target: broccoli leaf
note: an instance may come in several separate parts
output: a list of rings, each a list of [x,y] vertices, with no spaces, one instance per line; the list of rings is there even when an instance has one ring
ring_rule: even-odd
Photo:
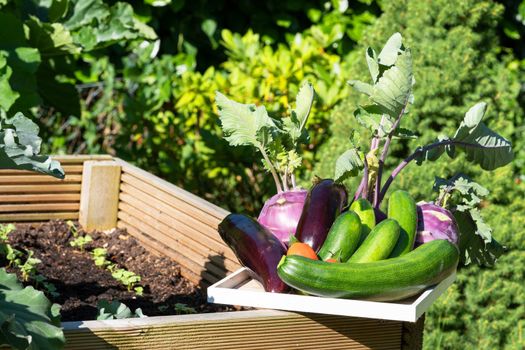
[[[335,169],[335,173],[334,177],[336,181],[341,182],[350,177],[357,176],[360,170],[364,169],[364,154],[360,151],[355,148],[353,148],[346,151],[337,159]]]
[[[12,169],[31,170],[36,171],[54,176],[58,178],[64,178],[64,172],[59,163],[46,156],[37,156],[40,150],[41,140],[38,136],[39,129],[37,125],[27,118],[21,113],[17,113],[13,118],[0,120],[0,169]]]

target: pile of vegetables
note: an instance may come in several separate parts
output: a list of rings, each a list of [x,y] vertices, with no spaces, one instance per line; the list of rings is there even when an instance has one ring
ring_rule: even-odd
[[[384,164],[393,140],[418,138],[416,133],[400,126],[408,114],[413,101],[412,88],[415,82],[412,71],[411,51],[403,46],[401,34],[395,32],[378,55],[371,47],[365,51],[372,82],[350,81],[350,85],[369,97],[369,104],[358,107],[354,114],[356,121],[372,131],[370,147],[366,153],[359,147],[356,135],[351,135],[353,145],[339,157],[336,163],[334,179],[316,179],[308,192],[296,186],[294,171],[301,165],[300,145],[309,139],[305,127],[314,95],[313,86],[306,82],[298,93],[296,106],[287,117],[278,120],[270,117],[263,106],[238,104],[217,92],[217,104],[225,136],[231,145],[253,145],[262,153],[264,166],[273,175],[278,193],[267,201],[257,220],[242,214],[229,214],[219,226],[219,233],[244,265],[250,268],[269,292],[289,292],[292,288],[311,295],[372,300],[398,300],[417,294],[429,286],[438,283],[455,271],[460,261],[465,264],[473,261],[482,265],[492,265],[504,250],[491,236],[491,229],[484,223],[479,211],[481,198],[487,194],[486,190],[460,173],[449,180],[437,178],[434,188],[440,193],[436,201],[416,203],[407,191],[398,190],[389,195],[387,208],[382,205],[391,184],[403,169],[414,160],[420,166],[426,161],[434,161],[446,154],[453,159],[463,152],[465,159],[479,165],[486,170],[492,170],[510,163],[513,155],[510,142],[482,123],[487,104],[480,102],[468,110],[463,121],[452,137],[441,136],[432,143],[419,147],[400,164],[384,179]],[[347,179],[361,174],[363,178],[351,198],[343,183]]]

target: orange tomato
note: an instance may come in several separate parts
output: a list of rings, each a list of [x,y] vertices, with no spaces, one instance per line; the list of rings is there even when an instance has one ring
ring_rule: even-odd
[[[337,260],[333,258],[328,258],[330,259],[325,260],[325,262],[335,263],[339,263],[338,262]]]
[[[287,255],[297,255],[305,257],[311,259],[315,260],[319,260],[314,250],[307,244],[299,242],[297,242],[292,244],[289,248],[287,252]]]

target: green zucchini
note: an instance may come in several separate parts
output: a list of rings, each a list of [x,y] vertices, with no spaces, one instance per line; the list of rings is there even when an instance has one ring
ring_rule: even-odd
[[[359,217],[361,221],[361,236],[360,240],[359,245],[363,242],[374,227],[375,227],[376,223],[375,213],[372,205],[368,200],[363,198],[359,198],[351,204],[350,209],[355,212]]]
[[[385,259],[389,256],[396,245],[400,234],[400,228],[397,222],[391,219],[385,219],[376,226],[375,226],[362,244],[350,258],[347,262],[358,263],[362,263],[376,261]]]
[[[334,258],[341,262],[346,262],[357,248],[361,234],[361,222],[359,216],[354,212],[350,210],[338,216],[329,231],[326,239],[318,253],[318,255],[322,260],[326,260],[330,258]]]
[[[434,240],[419,247],[405,255],[395,258],[367,263],[352,263],[336,264],[320,261],[315,261],[299,256],[283,256],[277,267],[278,276],[288,285],[300,291],[310,294],[319,296],[341,298],[355,298],[378,301],[391,301],[405,298],[417,294],[429,286],[440,282],[454,272],[458,264],[459,254],[457,247],[446,240]]]
[[[417,230],[417,210],[416,203],[409,193],[405,191],[399,190],[392,193],[389,199],[388,206],[388,218],[396,220],[401,228],[399,238],[397,243],[390,255],[390,258],[404,255],[413,249]]]

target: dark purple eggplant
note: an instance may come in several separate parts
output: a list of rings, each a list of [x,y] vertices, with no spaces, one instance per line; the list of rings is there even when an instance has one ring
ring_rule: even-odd
[[[342,184],[338,184],[330,179],[325,179],[317,182],[310,190],[307,196],[298,225],[296,236],[298,240],[311,246],[316,252],[319,250],[326,238],[329,230],[336,218],[347,204],[347,193],[345,188]]]
[[[254,219],[248,216],[241,214],[229,214],[219,225],[218,230],[221,237],[224,241],[233,251],[241,263],[252,270],[257,276],[267,292],[286,292],[290,288],[277,276],[277,266],[283,255],[286,255],[286,248],[282,242]]]

